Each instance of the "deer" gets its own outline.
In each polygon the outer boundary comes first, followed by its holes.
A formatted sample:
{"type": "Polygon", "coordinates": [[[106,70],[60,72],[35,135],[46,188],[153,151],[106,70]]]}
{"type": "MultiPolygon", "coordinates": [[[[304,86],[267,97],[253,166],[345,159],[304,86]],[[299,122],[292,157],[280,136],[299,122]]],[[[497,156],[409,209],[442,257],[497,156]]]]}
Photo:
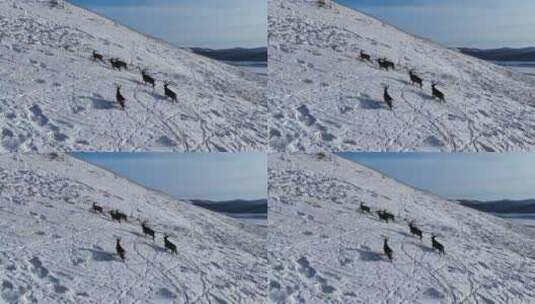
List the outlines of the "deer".
{"type": "Polygon", "coordinates": [[[116,211],[115,210],[111,210],[108,212],[110,215],[112,220],[115,221],[119,222],[120,224],[121,220],[121,217],[118,216],[116,211]]]}
{"type": "Polygon", "coordinates": [[[167,82],[164,83],[165,96],[170,98],[172,100],[176,102],[177,102],[177,97],[176,93],[169,89],[168,87],[169,83],[167,82]]]}
{"type": "Polygon", "coordinates": [[[432,246],[433,248],[438,250],[441,255],[445,254],[444,246],[439,242],[435,240],[435,235],[432,235],[432,239],[431,237],[432,242],[432,246]]]}
{"type": "Polygon", "coordinates": [[[393,258],[393,250],[389,247],[388,242],[388,238],[386,237],[384,237],[384,242],[383,249],[384,253],[388,258],[391,262],[393,258]]]}
{"type": "Polygon", "coordinates": [[[100,205],[99,207],[95,202],[93,202],[92,209],[95,213],[98,213],[103,214],[103,209],[100,205]]]}
{"type": "Polygon", "coordinates": [[[121,68],[125,68],[123,69],[128,70],[128,67],[127,63],[117,58],[115,61],[118,65],[121,68]]]}
{"type": "Polygon", "coordinates": [[[395,221],[395,216],[391,213],[390,213],[385,210],[379,210],[376,212],[381,220],[383,220],[388,223],[390,220],[395,221]]]}
{"type": "Polygon", "coordinates": [[[126,222],[128,222],[128,218],[127,215],[118,210],[116,212],[117,216],[121,219],[119,220],[122,220],[126,222]]]}
{"type": "Polygon", "coordinates": [[[418,84],[421,89],[423,86],[423,82],[422,78],[413,73],[415,72],[411,69],[409,72],[409,74],[412,84],[418,84]]]}
{"type": "Polygon", "coordinates": [[[121,87],[122,86],[118,85],[116,91],[116,100],[120,106],[123,111],[125,108],[125,100],[126,100],[123,95],[122,95],[120,91],[121,87]]]}
{"type": "Polygon", "coordinates": [[[113,221],[119,221],[117,222],[121,223],[121,219],[122,219],[120,215],[118,214],[118,210],[110,210],[109,213],[112,218],[113,221]]]}
{"type": "Polygon", "coordinates": [[[98,61],[104,62],[103,55],[102,55],[98,53],[94,50],[93,49],[92,56],[93,61],[100,60],[98,61]]]}
{"type": "Polygon", "coordinates": [[[363,62],[365,60],[371,62],[371,58],[369,54],[367,54],[361,50],[360,53],[360,58],[363,62]]]}
{"type": "Polygon", "coordinates": [[[123,221],[128,222],[127,215],[123,213],[116,209],[114,210],[109,211],[109,213],[114,221],[118,221],[120,224],[122,220],[123,221]]]}
{"type": "Polygon", "coordinates": [[[391,69],[395,70],[395,66],[394,62],[390,61],[386,59],[383,60],[384,64],[386,64],[387,68],[388,71],[388,68],[393,68],[391,69]]]}
{"type": "Polygon", "coordinates": [[[112,67],[114,70],[116,69],[120,71],[122,67],[122,66],[118,61],[118,60],[114,58],[110,58],[109,61],[111,63],[112,67]]]}
{"type": "Polygon", "coordinates": [[[174,244],[168,240],[168,235],[164,235],[164,244],[166,249],[169,250],[176,255],[177,253],[177,249],[175,244],[174,244]]]}
{"type": "Polygon", "coordinates": [[[391,111],[393,107],[392,100],[393,102],[393,99],[388,92],[388,86],[385,86],[384,89],[384,93],[383,95],[384,101],[388,106],[391,111]]]}
{"type": "Polygon", "coordinates": [[[384,210],[380,210],[376,211],[376,212],[380,219],[388,223],[389,219],[384,210]]]}
{"type": "Polygon", "coordinates": [[[391,213],[385,210],[384,209],[383,213],[388,220],[393,220],[391,221],[395,222],[395,218],[394,214],[391,213]]]}
{"type": "Polygon", "coordinates": [[[142,229],[144,234],[147,235],[151,236],[154,241],[155,239],[155,231],[146,225],[146,221],[143,221],[141,224],[142,229]]]}
{"type": "Polygon", "coordinates": [[[362,213],[369,213],[371,212],[370,207],[366,206],[365,204],[361,202],[360,205],[360,209],[362,213]]]}
{"type": "Polygon", "coordinates": [[[149,75],[147,74],[145,69],[139,71],[141,71],[142,78],[144,83],[152,85],[153,89],[155,86],[155,79],[149,75]]]}
{"type": "Polygon", "coordinates": [[[436,89],[436,83],[432,83],[432,94],[434,98],[438,98],[439,100],[440,101],[445,102],[445,98],[444,93],[443,94],[440,90],[436,89]]]}
{"type": "Polygon", "coordinates": [[[418,236],[421,241],[423,236],[422,234],[422,231],[414,225],[414,221],[412,221],[409,223],[410,233],[417,236],[418,236]]]}
{"type": "Polygon", "coordinates": [[[378,58],[377,61],[379,65],[380,68],[383,69],[384,69],[388,71],[389,69],[389,65],[390,64],[386,63],[386,59],[378,58]]]}
{"type": "Polygon", "coordinates": [[[125,254],[126,252],[123,247],[122,247],[120,243],[121,239],[119,238],[117,238],[116,243],[116,251],[118,255],[121,259],[124,262],[126,258],[125,254]]]}

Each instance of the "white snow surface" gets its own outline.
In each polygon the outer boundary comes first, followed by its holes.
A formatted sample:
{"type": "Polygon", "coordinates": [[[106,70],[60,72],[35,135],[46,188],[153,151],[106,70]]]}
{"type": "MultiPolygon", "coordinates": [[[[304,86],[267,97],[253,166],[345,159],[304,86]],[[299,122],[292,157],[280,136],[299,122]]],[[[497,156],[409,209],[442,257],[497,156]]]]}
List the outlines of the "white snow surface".
{"type": "Polygon", "coordinates": [[[388,151],[525,151],[535,149],[535,78],[474,58],[404,32],[386,23],[333,2],[328,6],[320,8],[313,0],[271,0],[269,6],[269,66],[270,148],[275,151],[388,151]],[[396,70],[387,72],[379,69],[376,60],[384,56],[396,63],[396,70]],[[431,81],[438,82],[437,88],[445,93],[446,103],[440,103],[431,96],[431,81]],[[411,68],[424,80],[423,90],[411,84],[408,73],[411,68]],[[393,98],[394,109],[390,112],[383,100],[383,88],[389,85],[389,93],[393,98]],[[359,60],[361,50],[371,55],[373,63],[359,60]]]}
{"type": "Polygon", "coordinates": [[[267,148],[267,102],[265,96],[266,78],[195,54],[188,50],[175,47],[163,41],[146,36],[89,11],[67,3],[64,8],[51,8],[46,0],[1,0],[0,6],[0,151],[130,151],[144,150],[189,151],[258,151],[267,148]],[[127,71],[114,71],[107,60],[111,57],[118,57],[130,64],[127,71]],[[143,85],[139,68],[145,68],[157,81],[156,89],[143,85]],[[126,99],[126,111],[120,110],[115,100],[115,85],[122,85],[122,93],[126,99]],[[170,88],[177,93],[178,103],[173,103],[164,97],[163,81],[171,82],[170,88]],[[106,64],[90,60],[93,49],[103,54],[106,64]]]}
{"type": "Polygon", "coordinates": [[[172,198],[159,192],[147,189],[107,171],[61,153],[53,160],[51,156],[35,154],[0,154],[0,161],[0,293],[0,303],[231,303],[262,303],[267,296],[267,260],[265,244],[266,231],[255,225],[242,224],[232,219],[172,198]],[[118,208],[129,216],[129,222],[121,224],[111,221],[110,217],[96,214],[91,211],[92,202],[96,202],[108,210],[118,208]],[[122,263],[115,253],[115,237],[120,237],[126,252],[126,262],[122,263]],[[145,219],[156,232],[156,241],[142,235],[140,224],[145,219]],[[177,246],[178,255],[174,255],[164,249],[163,233],[170,234],[170,240],[177,246]]]}
{"type": "Polygon", "coordinates": [[[320,160],[316,155],[294,154],[272,154],[269,160],[269,215],[268,254],[270,262],[270,299],[276,303],[523,303],[535,303],[535,236],[529,228],[474,210],[400,183],[375,171],[345,159],[332,155],[320,160]],[[385,208],[396,216],[396,221],[387,224],[378,220],[378,216],[360,213],[359,202],[364,202],[374,211],[385,208]],[[430,237],[433,232],[445,248],[445,256],[432,249],[430,237]],[[383,236],[389,237],[389,246],[394,250],[393,262],[389,261],[383,253],[383,236]],[[408,224],[412,219],[424,233],[422,241],[410,234],[408,224]]]}

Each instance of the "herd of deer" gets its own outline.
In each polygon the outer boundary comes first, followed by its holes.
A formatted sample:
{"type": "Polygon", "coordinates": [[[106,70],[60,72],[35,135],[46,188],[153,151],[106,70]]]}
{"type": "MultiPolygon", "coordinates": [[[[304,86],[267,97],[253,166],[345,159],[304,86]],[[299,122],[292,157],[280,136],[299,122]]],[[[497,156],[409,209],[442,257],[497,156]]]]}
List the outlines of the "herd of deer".
{"type": "MultiPolygon", "coordinates": [[[[391,61],[386,58],[379,58],[376,60],[380,68],[389,71],[390,69],[395,70],[395,64],[391,61]]],[[[433,82],[431,84],[432,96],[442,102],[445,102],[445,96],[443,92],[436,88],[437,83],[433,82]]],[[[385,86],[384,89],[383,99],[391,111],[393,108],[393,99],[388,91],[389,86],[385,86]]],[[[421,88],[423,88],[423,79],[416,75],[412,68],[409,72],[409,76],[412,84],[417,84],[421,88]]],[[[361,50],[360,53],[360,59],[363,61],[368,61],[369,63],[373,63],[370,55],[361,50]]],[[[317,0],[318,7],[329,7],[331,3],[327,0],[317,0]]]]}
{"type": "MultiPolygon", "coordinates": [[[[390,69],[395,70],[395,64],[391,61],[385,58],[378,58],[377,62],[380,68],[389,71],[390,69]]],[[[432,94],[433,98],[437,98],[440,102],[445,102],[445,96],[443,92],[436,88],[437,83],[433,82],[431,84],[432,94]]],[[[409,74],[410,80],[413,85],[417,85],[421,88],[423,88],[423,79],[414,73],[414,69],[410,69],[409,74]]],[[[389,86],[384,86],[384,92],[383,97],[384,101],[388,106],[391,111],[393,107],[393,99],[388,91],[389,86]]],[[[373,63],[370,55],[361,50],[360,53],[360,60],[364,61],[368,61],[369,63],[373,63]]]]}
{"type": "MultiPolygon", "coordinates": [[[[118,58],[110,58],[109,61],[112,67],[112,69],[121,71],[123,69],[128,70],[128,64],[118,58]]],[[[153,90],[156,86],[156,79],[147,73],[146,69],[139,68],[144,83],[152,86],[153,90]]],[[[169,82],[165,81],[163,82],[164,94],[165,96],[175,102],[177,102],[177,97],[176,93],[169,88],[169,82]]],[[[122,86],[118,85],[116,87],[116,101],[120,106],[123,111],[125,108],[125,104],[126,98],[122,94],[120,90],[122,86]]],[[[99,61],[105,64],[104,56],[93,49],[92,56],[93,61],[99,61]]]]}
{"type": "MultiPolygon", "coordinates": [[[[128,223],[128,218],[126,214],[123,213],[117,209],[108,211],[113,221],[116,221],[120,223],[123,221],[128,223]]],[[[156,233],[153,229],[148,226],[146,221],[142,221],[141,224],[142,231],[145,236],[150,236],[154,242],[156,238],[156,233]]],[[[126,261],[126,250],[122,247],[121,242],[121,238],[116,238],[116,252],[122,261],[126,261]]],[[[165,233],[163,238],[165,249],[171,252],[176,255],[177,253],[177,249],[176,245],[168,240],[169,236],[165,233]]],[[[104,208],[100,206],[93,202],[92,208],[93,212],[98,214],[105,215],[104,208]]]]}
{"type": "MultiPolygon", "coordinates": [[[[376,213],[378,215],[379,219],[384,221],[387,223],[390,221],[395,221],[395,216],[391,213],[383,209],[384,210],[377,210],[376,213]]],[[[421,240],[423,239],[423,234],[422,230],[415,226],[414,221],[408,223],[410,233],[416,236],[421,240]]],[[[437,241],[435,235],[431,234],[432,248],[436,250],[441,254],[445,254],[445,250],[443,245],[437,241]]],[[[393,251],[388,244],[388,237],[384,237],[383,249],[384,253],[390,261],[393,259],[393,251]]],[[[360,205],[360,211],[363,213],[372,214],[370,207],[361,202],[360,205]]]]}

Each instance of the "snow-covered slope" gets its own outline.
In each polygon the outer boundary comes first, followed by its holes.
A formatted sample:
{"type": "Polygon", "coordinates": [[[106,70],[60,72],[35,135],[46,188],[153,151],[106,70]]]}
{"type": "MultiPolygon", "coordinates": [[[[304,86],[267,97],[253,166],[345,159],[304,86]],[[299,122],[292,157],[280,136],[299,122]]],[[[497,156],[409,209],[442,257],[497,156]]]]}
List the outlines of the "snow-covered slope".
{"type": "Polygon", "coordinates": [[[1,0],[0,6],[0,151],[138,150],[159,149],[185,151],[253,151],[264,150],[267,144],[267,106],[265,96],[265,80],[260,76],[214,61],[141,34],[91,12],[67,3],[64,8],[50,8],[47,0],[1,0]],[[138,67],[147,69],[148,73],[157,79],[156,90],[142,84],[138,67]],[[107,60],[111,57],[118,57],[130,64],[129,71],[114,71],[107,60]],[[122,85],[122,93],[126,99],[126,111],[121,111],[115,100],[115,85],[122,85]],[[170,88],[178,95],[178,102],[174,104],[164,97],[163,81],[171,82],[170,88]],[[107,63],[94,62],[90,60],[93,48],[103,54],[107,63]]]}
{"type": "Polygon", "coordinates": [[[270,298],[277,303],[523,303],[535,303],[535,235],[525,227],[464,207],[459,204],[407,186],[356,163],[331,155],[321,160],[315,155],[297,155],[273,154],[269,160],[269,173],[270,183],[268,253],[270,264],[270,298]],[[374,210],[386,208],[396,216],[396,222],[387,224],[378,220],[376,215],[362,214],[359,210],[359,202],[364,202],[374,210]],[[445,255],[441,256],[431,248],[430,233],[434,233],[445,248],[445,255]],[[425,233],[422,241],[410,235],[407,223],[412,220],[425,233]],[[383,236],[389,237],[389,246],[394,250],[394,259],[390,263],[383,253],[383,236]]]}
{"type": "Polygon", "coordinates": [[[535,146],[535,78],[464,55],[431,42],[408,34],[369,16],[333,3],[328,7],[319,8],[316,0],[272,0],[269,6],[269,73],[270,141],[271,149],[278,151],[318,151],[391,150],[494,151],[533,150],[535,146]],[[446,104],[441,104],[431,97],[431,81],[439,82],[438,88],[446,94],[446,104]],[[385,56],[396,64],[396,71],[387,72],[379,69],[376,60],[385,56]],[[411,85],[408,73],[409,68],[424,79],[423,90],[411,85]],[[390,112],[383,101],[383,88],[389,85],[389,91],[394,100],[394,109],[390,112]],[[360,49],[372,56],[373,63],[359,61],[360,49]]]}
{"type": "Polygon", "coordinates": [[[48,155],[28,154],[2,154],[0,160],[0,303],[244,303],[261,303],[267,295],[267,260],[265,244],[265,231],[257,227],[241,224],[231,219],[171,198],[161,193],[147,189],[107,171],[66,155],[60,155],[53,160],[48,155]],[[89,212],[93,201],[101,205],[106,209],[118,208],[129,216],[129,222],[121,224],[111,221],[110,217],[89,212]],[[157,233],[155,241],[143,236],[139,220],[146,220],[157,233]],[[126,263],[121,262],[115,253],[115,240],[120,237],[126,252],[126,263]],[[163,233],[169,234],[171,242],[176,243],[178,254],[174,255],[164,249],[163,233]]]}

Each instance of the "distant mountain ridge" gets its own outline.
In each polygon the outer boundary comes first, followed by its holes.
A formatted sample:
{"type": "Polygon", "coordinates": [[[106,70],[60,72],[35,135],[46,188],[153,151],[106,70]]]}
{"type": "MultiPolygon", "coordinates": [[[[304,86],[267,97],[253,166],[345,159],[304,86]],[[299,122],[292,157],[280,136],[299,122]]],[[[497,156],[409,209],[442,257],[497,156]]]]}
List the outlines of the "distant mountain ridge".
{"type": "Polygon", "coordinates": [[[503,61],[535,61],[535,47],[529,47],[525,48],[508,48],[488,49],[466,48],[458,48],[458,50],[464,54],[479,58],[484,60],[503,61]]]}
{"type": "Polygon", "coordinates": [[[219,212],[235,214],[251,213],[256,214],[267,214],[267,199],[260,199],[258,200],[236,200],[222,201],[200,200],[191,200],[192,204],[215,212],[219,212]]]}
{"type": "Polygon", "coordinates": [[[241,48],[221,49],[197,48],[190,48],[190,50],[199,55],[211,58],[216,60],[223,61],[256,61],[267,62],[267,47],[260,47],[258,48],[241,48]]]}
{"type": "Polygon", "coordinates": [[[527,199],[525,200],[504,200],[488,201],[466,200],[458,200],[462,205],[481,211],[485,212],[502,213],[535,213],[535,199],[527,199]]]}

